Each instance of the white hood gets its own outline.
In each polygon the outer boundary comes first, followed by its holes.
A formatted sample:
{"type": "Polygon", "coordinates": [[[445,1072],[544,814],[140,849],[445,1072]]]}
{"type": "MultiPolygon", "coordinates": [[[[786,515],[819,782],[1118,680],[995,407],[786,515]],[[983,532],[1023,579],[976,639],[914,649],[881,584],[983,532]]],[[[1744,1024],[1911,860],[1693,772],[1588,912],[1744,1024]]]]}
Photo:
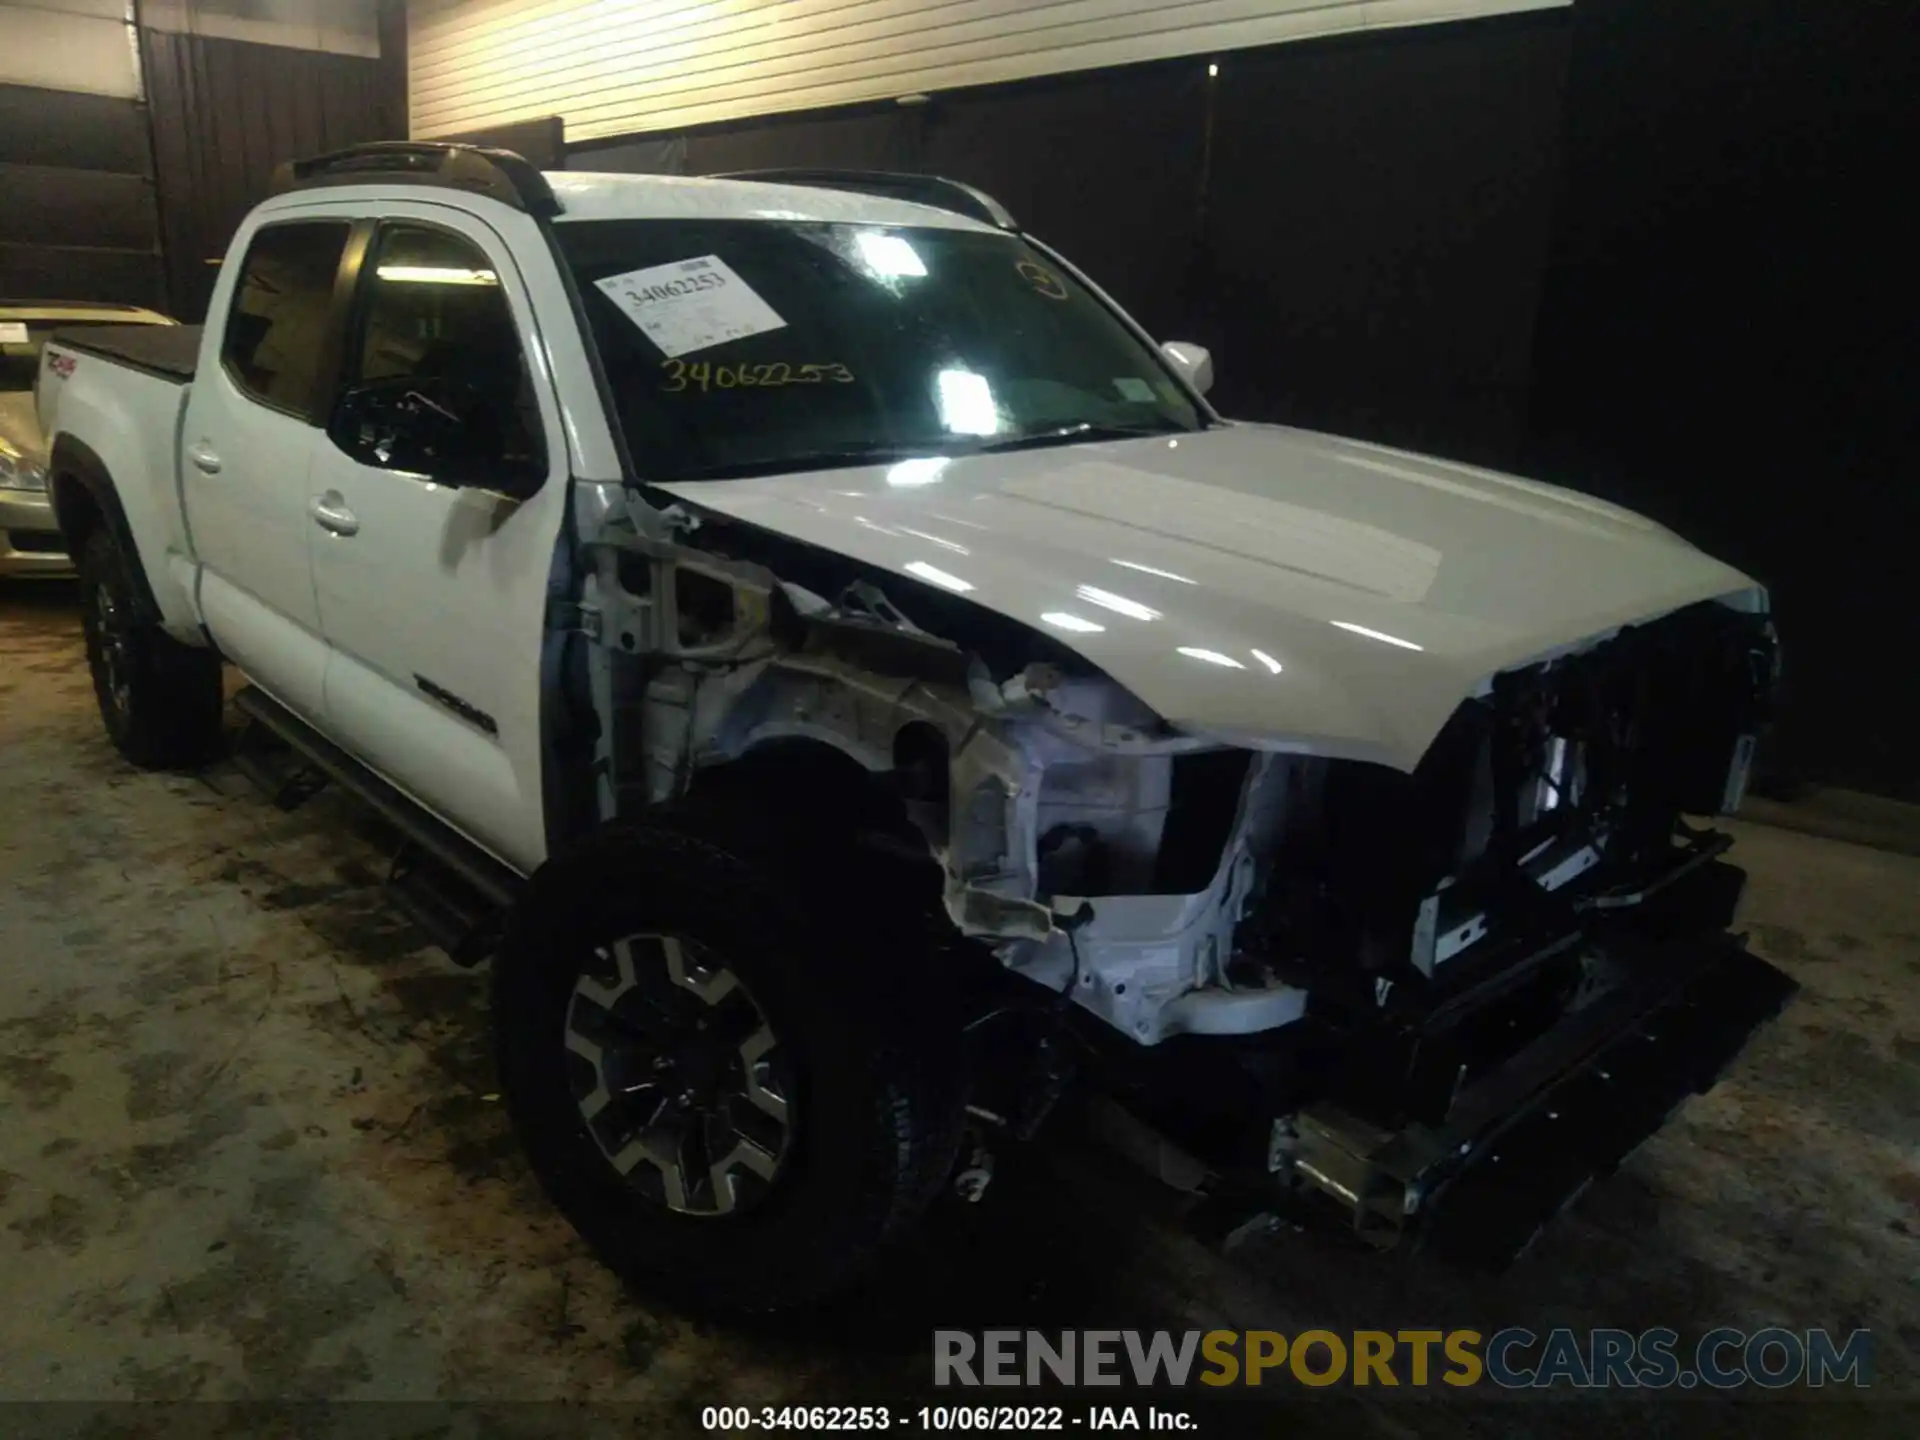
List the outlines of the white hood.
{"type": "Polygon", "coordinates": [[[1649,521],[1576,493],[1387,448],[1278,427],[1239,424],[1204,433],[739,480],[676,483],[659,487],[704,508],[947,589],[1066,643],[1181,729],[1250,744],[1414,766],[1453,710],[1493,673],[1700,600],[1755,591],[1754,582],[1649,521]]]}

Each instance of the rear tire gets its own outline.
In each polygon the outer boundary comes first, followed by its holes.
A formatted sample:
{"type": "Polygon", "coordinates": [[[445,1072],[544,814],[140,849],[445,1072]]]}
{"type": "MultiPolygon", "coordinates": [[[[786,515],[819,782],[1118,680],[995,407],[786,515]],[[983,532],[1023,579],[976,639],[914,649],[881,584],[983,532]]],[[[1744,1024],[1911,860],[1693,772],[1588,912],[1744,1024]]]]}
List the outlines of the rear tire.
{"type": "MultiPolygon", "coordinates": [[[[518,1135],[547,1193],[608,1265],[631,1282],[705,1314],[744,1316],[813,1306],[857,1285],[895,1243],[910,1234],[951,1171],[964,1120],[959,1035],[931,950],[899,945],[899,931],[869,922],[855,905],[836,907],[801,876],[814,868],[782,866],[745,838],[732,844],[704,817],[611,827],[542,869],[495,964],[493,1001],[501,1085],[518,1135]],[[687,971],[706,978],[761,1039],[739,1049],[744,1056],[774,1055],[759,1108],[784,1116],[782,1134],[765,1128],[753,1175],[727,1185],[735,1198],[715,1206],[724,1172],[707,1159],[734,1143],[723,1122],[720,1145],[696,1141],[690,1183],[661,1181],[667,1169],[631,1158],[672,1116],[681,1083],[677,1046],[646,1039],[609,1088],[614,1066],[581,1034],[582,994],[605,995],[644,979],[648,966],[675,979],[654,988],[668,1009],[687,1006],[687,971]],[[624,1106],[640,1097],[632,1126],[601,1097],[610,1090],[624,1106]],[[672,937],[674,961],[656,938],[672,937]],[[738,984],[712,984],[723,970],[738,984]]],[[[754,1100],[726,1052],[734,1103],[754,1100]]]]}
{"type": "Polygon", "coordinates": [[[143,769],[188,768],[210,759],[221,747],[223,699],[221,661],[213,650],[186,646],[166,634],[142,602],[133,564],[108,526],[102,525],[86,538],[78,558],[83,626],[88,662],[103,723],[113,744],[128,761],[143,769]]]}

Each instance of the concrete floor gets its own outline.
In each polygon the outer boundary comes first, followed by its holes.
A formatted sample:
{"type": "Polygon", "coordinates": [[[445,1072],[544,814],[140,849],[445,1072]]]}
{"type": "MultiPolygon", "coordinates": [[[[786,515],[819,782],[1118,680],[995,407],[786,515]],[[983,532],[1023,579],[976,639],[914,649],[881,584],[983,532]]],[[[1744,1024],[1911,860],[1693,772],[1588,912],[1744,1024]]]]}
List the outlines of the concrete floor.
{"type": "MultiPolygon", "coordinates": [[[[1754,944],[1806,987],[1721,1084],[1580,1203],[1518,1268],[1494,1280],[1358,1256],[1326,1240],[1283,1233],[1219,1257],[1187,1236],[1170,1197],[1066,1136],[1062,1153],[1014,1163],[984,1206],[937,1216],[906,1299],[797,1332],[729,1332],[692,1323],[616,1287],[545,1204],[515,1151],[490,1078],[483,977],[457,970],[382,904],[380,836],[335,794],[282,814],[225,766],[201,777],[137,774],[102,737],[65,589],[0,591],[0,1364],[0,1401],[242,1401],[317,1398],[434,1402],[435,1409],[356,1410],[352,1432],[443,1433],[461,1403],[496,1403],[481,1433],[544,1433],[612,1417],[622,1432],[688,1433],[702,1404],[851,1403],[925,1395],[931,1325],[1369,1327],[1530,1325],[1870,1327],[1877,1336],[1877,1388],[1837,1424],[1830,1394],[1735,1408],[1671,1399],[1631,1404],[1269,1389],[1209,1429],[1335,1435],[1920,1432],[1920,860],[1757,826],[1739,826],[1754,944]],[[563,1413],[525,1401],[605,1406],[563,1413]]],[[[5,1408],[0,1431],[50,1427],[90,1433],[253,1431],[248,1412],[182,1408],[5,1408]]]]}

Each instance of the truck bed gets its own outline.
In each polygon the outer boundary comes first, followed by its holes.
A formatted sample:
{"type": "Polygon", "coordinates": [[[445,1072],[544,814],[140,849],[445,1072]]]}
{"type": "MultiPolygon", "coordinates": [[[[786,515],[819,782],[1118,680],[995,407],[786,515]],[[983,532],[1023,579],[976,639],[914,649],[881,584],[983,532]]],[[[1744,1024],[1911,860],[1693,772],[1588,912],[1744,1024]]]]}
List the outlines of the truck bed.
{"type": "Polygon", "coordinates": [[[54,332],[53,341],[65,349],[110,359],[164,379],[184,383],[193,380],[203,326],[133,325],[62,328],[54,332]]]}

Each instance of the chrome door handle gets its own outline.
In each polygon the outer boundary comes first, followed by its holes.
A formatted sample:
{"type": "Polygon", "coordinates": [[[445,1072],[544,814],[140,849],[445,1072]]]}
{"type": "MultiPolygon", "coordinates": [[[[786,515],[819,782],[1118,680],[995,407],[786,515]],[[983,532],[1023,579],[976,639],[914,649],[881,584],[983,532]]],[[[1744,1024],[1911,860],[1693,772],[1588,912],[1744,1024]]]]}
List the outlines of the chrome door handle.
{"type": "Polygon", "coordinates": [[[190,447],[187,453],[192,464],[203,473],[211,475],[221,471],[221,459],[204,441],[190,447]]]}
{"type": "Polygon", "coordinates": [[[341,536],[352,536],[358,532],[359,520],[346,506],[337,492],[329,492],[325,495],[314,498],[310,504],[310,513],[315,522],[324,529],[341,536]]]}

